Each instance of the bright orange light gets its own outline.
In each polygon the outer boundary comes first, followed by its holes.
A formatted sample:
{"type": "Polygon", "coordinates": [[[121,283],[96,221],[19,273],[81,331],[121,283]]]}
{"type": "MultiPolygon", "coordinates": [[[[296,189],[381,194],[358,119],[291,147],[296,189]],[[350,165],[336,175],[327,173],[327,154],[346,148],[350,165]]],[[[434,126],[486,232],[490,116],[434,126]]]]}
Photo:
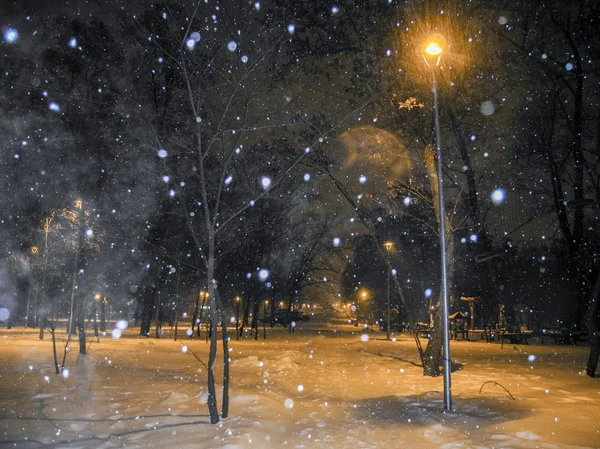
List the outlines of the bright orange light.
{"type": "Polygon", "coordinates": [[[442,51],[443,52],[442,48],[438,43],[434,42],[430,42],[425,49],[425,51],[428,55],[435,56],[441,55],[442,51]]]}
{"type": "Polygon", "coordinates": [[[387,251],[391,251],[392,250],[394,246],[394,242],[390,241],[388,241],[383,244],[385,248],[387,251]]]}

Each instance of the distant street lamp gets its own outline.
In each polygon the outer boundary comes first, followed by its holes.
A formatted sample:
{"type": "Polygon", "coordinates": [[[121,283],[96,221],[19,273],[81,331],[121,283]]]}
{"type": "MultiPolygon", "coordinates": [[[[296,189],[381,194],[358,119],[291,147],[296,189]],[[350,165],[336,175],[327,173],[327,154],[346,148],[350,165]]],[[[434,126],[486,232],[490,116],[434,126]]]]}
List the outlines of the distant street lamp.
{"type": "Polygon", "coordinates": [[[266,326],[267,314],[267,310],[269,303],[268,299],[267,301],[266,299],[264,303],[263,316],[263,338],[266,339],[266,326]]]}
{"type": "MultiPolygon", "coordinates": [[[[386,339],[390,341],[390,295],[391,273],[391,269],[389,266],[389,257],[386,262],[387,276],[387,313],[386,318],[387,322],[386,329],[386,339]]],[[[383,244],[385,249],[388,253],[392,251],[394,247],[394,242],[388,241],[383,244]]]]}
{"type": "Polygon", "coordinates": [[[451,389],[451,371],[448,314],[448,297],[447,276],[446,253],[446,233],[443,191],[442,164],[442,158],[440,138],[439,112],[437,82],[436,77],[436,69],[439,65],[443,51],[443,38],[440,36],[434,36],[437,38],[429,41],[424,50],[425,54],[423,55],[426,63],[431,69],[432,77],[432,88],[434,104],[433,108],[435,129],[435,137],[437,153],[438,200],[441,255],[442,281],[442,324],[444,380],[444,408],[448,411],[452,410],[451,389]]]}
{"type": "Polygon", "coordinates": [[[237,295],[235,299],[236,303],[236,313],[235,322],[236,340],[239,340],[239,313],[241,298],[238,296],[237,295]]]}

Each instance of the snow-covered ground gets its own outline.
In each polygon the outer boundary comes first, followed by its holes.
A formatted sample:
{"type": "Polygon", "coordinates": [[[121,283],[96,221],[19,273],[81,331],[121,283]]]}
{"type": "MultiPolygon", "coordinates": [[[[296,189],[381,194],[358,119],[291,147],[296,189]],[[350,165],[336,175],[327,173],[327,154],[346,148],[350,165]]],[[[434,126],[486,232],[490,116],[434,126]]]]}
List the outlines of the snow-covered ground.
{"type": "Polygon", "coordinates": [[[127,329],[118,340],[109,334],[93,340],[87,356],[80,356],[75,342],[67,359],[68,375],[54,375],[50,337],[40,342],[34,329],[0,329],[0,447],[121,448],[422,448],[438,447],[505,448],[567,448],[600,447],[600,379],[591,379],[583,374],[587,353],[586,347],[487,344],[482,342],[452,342],[452,359],[462,367],[452,375],[453,412],[443,412],[442,379],[423,377],[413,337],[403,334],[394,341],[386,341],[384,332],[365,332],[345,324],[326,325],[313,322],[303,323],[292,336],[283,328],[267,329],[267,340],[249,338],[231,342],[232,375],[230,417],[215,425],[209,424],[206,402],[206,370],[191,353],[206,361],[209,347],[204,339],[173,341],[169,328],[161,340],[138,337],[139,329],[127,329]]]}

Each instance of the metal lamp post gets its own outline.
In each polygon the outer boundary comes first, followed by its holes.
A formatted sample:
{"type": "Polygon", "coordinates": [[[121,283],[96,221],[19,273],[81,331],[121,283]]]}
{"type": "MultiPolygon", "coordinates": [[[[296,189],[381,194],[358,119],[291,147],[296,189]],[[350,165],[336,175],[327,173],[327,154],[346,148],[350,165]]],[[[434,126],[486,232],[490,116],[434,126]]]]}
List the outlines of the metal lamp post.
{"type": "Polygon", "coordinates": [[[446,233],[443,191],[442,164],[442,157],[440,139],[439,108],[438,103],[438,96],[436,76],[436,69],[439,65],[443,50],[441,44],[431,40],[426,46],[424,58],[427,64],[432,70],[432,88],[434,104],[433,109],[434,114],[435,136],[437,155],[437,165],[439,212],[439,222],[441,253],[442,283],[442,312],[443,364],[444,370],[443,374],[444,384],[444,409],[448,411],[452,410],[451,387],[451,367],[449,333],[448,306],[447,263],[446,260],[446,233]]]}

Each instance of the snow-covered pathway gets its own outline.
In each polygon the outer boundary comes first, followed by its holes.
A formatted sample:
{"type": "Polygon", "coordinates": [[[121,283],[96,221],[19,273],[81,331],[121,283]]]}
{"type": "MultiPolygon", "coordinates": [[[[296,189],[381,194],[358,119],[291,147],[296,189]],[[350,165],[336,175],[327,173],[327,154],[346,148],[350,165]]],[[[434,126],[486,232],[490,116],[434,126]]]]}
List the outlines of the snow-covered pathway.
{"type": "Polygon", "coordinates": [[[206,370],[190,352],[206,362],[208,346],[204,340],[149,339],[137,337],[138,329],[128,329],[120,339],[112,339],[109,334],[92,343],[88,356],[78,356],[76,344],[67,358],[68,377],[54,374],[50,339],[39,341],[34,330],[0,329],[0,447],[125,448],[393,448],[466,447],[565,448],[600,447],[600,381],[581,374],[587,356],[585,347],[504,345],[469,342],[452,342],[452,358],[462,367],[452,375],[454,412],[443,412],[442,380],[423,377],[413,339],[404,334],[395,341],[386,341],[384,333],[368,333],[368,341],[356,328],[340,325],[318,330],[307,328],[290,335],[280,328],[268,330],[268,339],[231,341],[232,381],[230,416],[215,426],[209,424],[206,403],[206,370]]]}

